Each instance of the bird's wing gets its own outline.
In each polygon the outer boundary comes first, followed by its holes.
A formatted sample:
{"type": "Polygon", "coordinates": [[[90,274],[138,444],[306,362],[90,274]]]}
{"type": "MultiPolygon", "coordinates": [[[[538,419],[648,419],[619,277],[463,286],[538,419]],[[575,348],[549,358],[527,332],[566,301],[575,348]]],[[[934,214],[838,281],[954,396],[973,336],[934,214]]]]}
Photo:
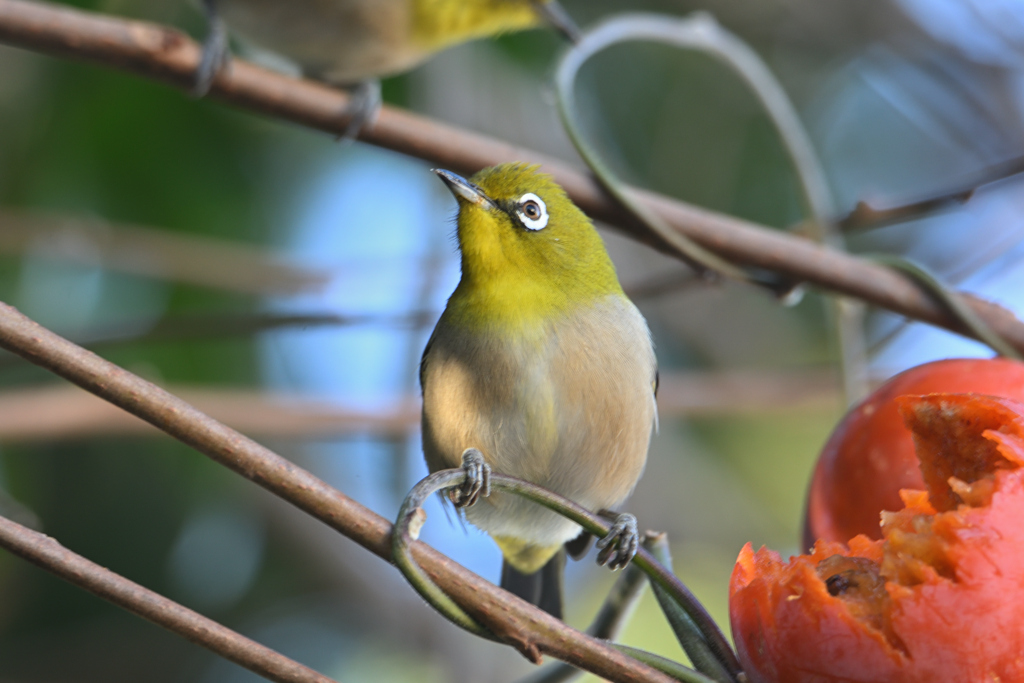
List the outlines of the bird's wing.
{"type": "Polygon", "coordinates": [[[436,335],[436,328],[435,328],[423,350],[419,366],[419,381],[422,395],[426,373],[426,368],[429,354],[434,343],[436,335]]]}

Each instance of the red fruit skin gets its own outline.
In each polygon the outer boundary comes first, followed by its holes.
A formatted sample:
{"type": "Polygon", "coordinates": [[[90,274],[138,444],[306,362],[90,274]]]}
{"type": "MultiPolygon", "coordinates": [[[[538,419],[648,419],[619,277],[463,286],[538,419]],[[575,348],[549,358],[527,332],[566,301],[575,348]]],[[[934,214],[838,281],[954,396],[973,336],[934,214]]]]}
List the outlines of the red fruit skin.
{"type": "MultiPolygon", "coordinates": [[[[1009,400],[975,395],[942,395],[901,399],[910,423],[915,409],[925,406],[927,418],[940,422],[952,410],[964,423],[989,423],[995,415],[1002,426],[979,433],[976,438],[994,442],[1006,461],[993,471],[995,487],[989,503],[980,507],[961,506],[938,515],[923,492],[906,491],[906,507],[891,517],[882,542],[859,536],[852,539],[849,548],[839,543],[818,540],[813,552],[783,563],[778,554],[763,548],[755,553],[749,543],[741,551],[730,582],[730,621],[740,660],[751,683],[850,683],[855,682],[930,683],[1024,683],[1024,467],[1024,405],[1009,400]],[[893,541],[893,526],[907,527],[924,516],[931,518],[933,535],[940,540],[954,572],[947,578],[931,570],[920,583],[908,586],[887,580],[884,588],[891,601],[892,640],[852,615],[844,599],[830,595],[814,567],[833,554],[866,558],[880,562],[893,541]]],[[[919,419],[915,429],[934,428],[919,419]]]]}
{"type": "Polygon", "coordinates": [[[880,539],[879,512],[901,509],[900,489],[924,489],[910,431],[905,427],[894,400],[901,395],[920,395],[936,393],[978,393],[1024,401],[1024,363],[1002,358],[990,359],[950,359],[923,364],[896,375],[845,416],[822,450],[810,483],[805,516],[803,547],[809,549],[817,538],[845,543],[859,533],[874,539],[880,539]]]}

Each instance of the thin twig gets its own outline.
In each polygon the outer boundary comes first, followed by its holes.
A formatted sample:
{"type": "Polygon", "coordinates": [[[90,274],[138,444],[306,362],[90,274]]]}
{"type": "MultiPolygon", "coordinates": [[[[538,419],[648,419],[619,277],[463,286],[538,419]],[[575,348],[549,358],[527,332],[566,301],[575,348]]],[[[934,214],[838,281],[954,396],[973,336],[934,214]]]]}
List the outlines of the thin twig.
{"type": "Polygon", "coordinates": [[[688,25],[671,17],[667,22],[652,15],[617,15],[587,31],[581,39],[564,53],[556,69],[554,82],[560,119],[567,134],[577,151],[608,193],[651,231],[672,247],[675,255],[689,265],[704,279],[712,280],[720,276],[762,285],[774,290],[791,288],[785,283],[762,283],[754,276],[693,241],[690,237],[675,230],[645,204],[635,198],[632,191],[603,160],[586,138],[579,123],[575,93],[575,82],[580,69],[593,56],[611,46],[628,40],[663,39],[673,44],[679,33],[686,37],[688,25]]]}
{"type": "MultiPolygon", "coordinates": [[[[433,494],[462,484],[467,476],[465,469],[449,469],[436,472],[417,483],[403,502],[396,521],[392,541],[393,560],[416,591],[433,607],[448,620],[473,634],[494,641],[493,634],[459,606],[423,572],[409,552],[412,541],[417,538],[426,518],[422,505],[433,494]]],[[[573,502],[537,485],[512,477],[491,472],[489,487],[516,494],[538,503],[580,524],[585,530],[603,537],[608,533],[609,527],[605,522],[573,502]]],[[[642,650],[614,644],[615,648],[681,681],[694,683],[738,683],[738,679],[730,677],[713,681],[681,664],[642,650]]],[[[738,668],[734,654],[709,616],[711,631],[705,632],[691,620],[687,622],[693,637],[704,642],[705,634],[713,641],[724,646],[724,659],[738,668]]],[[[645,561],[636,562],[637,567],[651,576],[652,583],[659,588],[651,568],[644,565],[657,562],[648,553],[645,561]]],[[[690,597],[690,608],[703,613],[703,607],[690,597]]],[[[729,664],[719,664],[719,670],[729,664]]]]}
{"type": "MultiPolygon", "coordinates": [[[[640,568],[630,562],[616,581],[587,631],[590,635],[607,640],[615,640],[620,636],[640,601],[647,583],[646,577],[640,568]]],[[[650,544],[665,535],[660,532],[647,531],[641,541],[641,545],[650,551],[650,544]]]]}
{"type": "MultiPolygon", "coordinates": [[[[641,598],[647,585],[646,575],[637,565],[630,563],[615,582],[587,631],[590,635],[610,641],[616,640],[624,629],[641,598]]],[[[567,683],[582,675],[581,671],[567,664],[557,663],[519,680],[518,683],[567,683]]],[[[640,543],[649,550],[652,542],[657,542],[658,537],[664,537],[664,533],[647,531],[640,543]]]]}
{"type": "MultiPolygon", "coordinates": [[[[0,346],[72,382],[131,413],[310,514],[389,562],[392,524],[313,475],[239,433],[220,424],[182,400],[48,331],[6,304],[0,303],[0,346]]],[[[572,628],[497,587],[424,544],[416,542],[412,547],[413,556],[434,582],[493,633],[536,663],[545,653],[615,682],[649,681],[667,683],[671,679],[603,643],[572,628]]]]}
{"type": "Polygon", "coordinates": [[[839,382],[831,369],[794,370],[787,372],[755,371],[707,371],[665,372],[661,374],[658,393],[658,410],[661,418],[774,413],[790,410],[805,410],[816,407],[836,408],[842,405],[839,382]]]}
{"type": "Polygon", "coordinates": [[[990,184],[1024,173],[1024,156],[1018,156],[1007,161],[990,166],[959,187],[932,195],[915,201],[885,208],[876,208],[866,201],[861,200],[849,214],[837,222],[838,226],[845,231],[853,232],[870,230],[917,219],[929,215],[961,206],[968,202],[978,190],[990,184]]]}
{"type": "Polygon", "coordinates": [[[422,507],[426,500],[435,493],[462,484],[467,476],[463,469],[448,469],[431,474],[416,484],[403,501],[399,511],[392,535],[392,560],[410,584],[426,602],[452,623],[474,635],[491,640],[496,640],[495,636],[451,599],[419,566],[411,555],[411,545],[419,536],[427,515],[422,507]]]}
{"type": "MultiPolygon", "coordinates": [[[[632,561],[647,574],[651,581],[665,591],[686,613],[699,636],[706,641],[711,651],[733,678],[743,674],[735,654],[721,630],[703,606],[682,582],[642,546],[632,561]]],[[[607,521],[570,500],[538,485],[510,476],[492,472],[489,478],[491,487],[525,498],[549,509],[577,523],[586,531],[602,539],[609,532],[610,526],[607,521]]],[[[457,485],[464,480],[465,471],[461,469],[439,471],[419,482],[404,502],[398,516],[401,534],[393,539],[393,553],[404,554],[403,546],[407,543],[406,534],[415,537],[423,521],[421,503],[434,491],[457,485]]],[[[403,558],[402,570],[424,598],[451,620],[461,625],[474,619],[458,607],[453,605],[443,589],[439,592],[417,573],[413,558],[403,558]]],[[[467,629],[475,632],[476,623],[467,629]]]]}
{"type": "Polygon", "coordinates": [[[0,546],[67,581],[179,635],[267,679],[281,683],[334,683],[331,679],[227,628],[214,621],[114,573],[66,549],[54,539],[0,516],[0,546]]]}
{"type": "MultiPolygon", "coordinates": [[[[370,434],[387,438],[401,438],[417,432],[420,425],[420,400],[414,393],[396,397],[387,408],[361,410],[308,395],[279,393],[248,389],[175,385],[165,388],[217,420],[237,430],[264,438],[313,440],[338,438],[354,434],[370,434]]],[[[834,373],[823,371],[761,372],[732,372],[668,372],[661,375],[659,387],[659,414],[662,419],[778,413],[788,411],[842,406],[834,373]]],[[[159,433],[150,425],[92,395],[69,385],[19,387],[0,391],[0,442],[91,438],[105,436],[145,435],[159,433]]]]}
{"type": "MultiPolygon", "coordinates": [[[[697,263],[698,272],[712,271],[766,286],[790,301],[799,299],[799,287],[793,283],[744,272],[729,264],[725,267],[716,255],[711,261],[706,250],[681,236],[645,205],[635,199],[633,193],[610,169],[586,140],[580,127],[575,104],[575,79],[582,65],[593,56],[617,44],[640,41],[661,43],[709,55],[729,67],[753,94],[772,123],[796,171],[805,212],[811,219],[812,232],[819,243],[840,251],[844,248],[843,238],[832,223],[834,202],[826,176],[797,112],[781,85],[758,54],[739,38],[722,27],[708,13],[698,12],[686,18],[644,13],[614,15],[585,33],[581,41],[566,52],[556,71],[555,83],[561,120],[578,152],[609,192],[654,232],[676,247],[684,260],[697,263]]],[[[866,357],[860,305],[829,298],[827,304],[834,324],[847,403],[853,405],[867,393],[866,357]]]]}
{"type": "MultiPolygon", "coordinates": [[[[761,58],[742,40],[719,25],[709,13],[698,12],[686,18],[646,13],[616,14],[587,32],[582,40],[568,51],[558,69],[556,82],[562,102],[562,111],[575,142],[583,142],[587,157],[593,156],[585,142],[575,140],[581,136],[573,114],[573,81],[582,64],[594,55],[616,44],[638,41],[657,42],[710,55],[730,68],[749,88],[774,126],[792,162],[801,184],[801,196],[806,212],[813,218],[820,241],[833,246],[841,238],[830,223],[835,208],[824,171],[796,111],[785,92],[761,58]]],[[[624,189],[619,181],[607,172],[603,162],[593,169],[609,185],[624,189]]]]}
{"type": "MultiPolygon", "coordinates": [[[[909,277],[878,264],[872,263],[782,232],[645,191],[635,190],[634,195],[663,218],[671,227],[732,263],[773,271],[791,280],[806,282],[912,318],[970,335],[960,322],[909,277]]],[[[84,60],[170,84],[186,92],[191,87],[201,54],[199,45],[177,30],[141,22],[123,20],[62,6],[24,0],[0,0],[0,41],[53,55],[84,60]]],[[[414,156],[465,174],[509,160],[539,163],[564,187],[574,202],[592,218],[615,226],[638,240],[665,251],[671,251],[664,241],[625,212],[593,178],[542,154],[386,106],[375,124],[364,128],[360,137],[366,142],[414,156]]],[[[348,123],[339,113],[347,110],[348,95],[319,83],[291,78],[236,59],[216,80],[209,96],[242,108],[338,135],[348,123]]],[[[1018,350],[1024,351],[1024,323],[1011,316],[995,315],[983,302],[970,305],[1018,350]]]]}
{"type": "MultiPolygon", "coordinates": [[[[286,313],[220,311],[213,313],[183,314],[165,317],[154,323],[151,319],[128,320],[77,330],[63,331],[63,335],[75,343],[93,350],[131,344],[190,341],[254,335],[259,333],[289,328],[347,327],[366,326],[425,328],[440,315],[439,311],[422,310],[396,314],[286,313]]],[[[10,364],[12,358],[0,356],[0,369],[10,364]]]]}
{"type": "MultiPolygon", "coordinates": [[[[309,440],[330,439],[356,434],[383,437],[405,437],[418,431],[420,420],[419,401],[412,394],[386,409],[358,410],[317,398],[240,389],[179,386],[169,387],[170,392],[180,397],[212,417],[240,431],[262,437],[309,440]]],[[[153,426],[74,386],[58,385],[0,391],[0,441],[12,442],[133,435],[150,435],[160,433],[153,426]]]]}
{"type": "MultiPolygon", "coordinates": [[[[207,340],[239,336],[247,336],[290,328],[301,328],[373,326],[421,330],[436,321],[440,311],[415,310],[407,313],[389,314],[288,313],[251,312],[245,313],[225,311],[210,313],[171,315],[153,323],[151,319],[131,320],[101,325],[76,331],[67,331],[62,334],[75,343],[95,351],[133,344],[207,340]]],[[[22,363],[16,356],[0,352],[0,371],[22,363]]]]}
{"type": "Polygon", "coordinates": [[[245,294],[269,296],[286,296],[321,291],[331,279],[330,273],[299,266],[265,248],[206,236],[179,233],[147,227],[112,223],[85,216],[3,210],[0,214],[0,254],[23,255],[29,252],[37,256],[148,277],[245,294]]]}
{"type": "Polygon", "coordinates": [[[682,683],[715,683],[717,682],[701,673],[672,660],[653,653],[621,644],[616,643],[612,646],[638,660],[671,676],[682,683]]]}
{"type": "Polygon", "coordinates": [[[952,312],[960,318],[972,331],[973,336],[986,344],[1002,356],[1018,360],[1024,360],[1024,356],[992,330],[985,320],[980,318],[961,295],[946,288],[935,275],[919,264],[907,258],[885,254],[876,254],[869,257],[908,274],[926,288],[952,312]]]}
{"type": "MultiPolygon", "coordinates": [[[[696,669],[719,683],[730,683],[731,678],[714,656],[704,639],[699,637],[690,618],[663,588],[656,583],[651,583],[654,594],[679,642],[696,669]]],[[[664,534],[658,542],[652,543],[648,548],[652,555],[669,571],[673,571],[671,554],[667,538],[664,534]]]]}

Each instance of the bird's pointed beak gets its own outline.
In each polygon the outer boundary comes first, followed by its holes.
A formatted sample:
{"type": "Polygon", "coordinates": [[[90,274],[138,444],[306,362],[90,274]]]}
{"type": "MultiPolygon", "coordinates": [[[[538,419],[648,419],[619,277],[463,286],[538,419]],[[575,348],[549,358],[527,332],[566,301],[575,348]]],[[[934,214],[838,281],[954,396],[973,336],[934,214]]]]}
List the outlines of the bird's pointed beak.
{"type": "Polygon", "coordinates": [[[461,176],[450,171],[439,169],[432,169],[434,173],[438,175],[455,197],[488,210],[496,208],[495,203],[477,186],[461,176]]]}
{"type": "Polygon", "coordinates": [[[533,0],[537,12],[542,17],[572,43],[576,44],[581,40],[582,32],[558,0],[533,0]]]}

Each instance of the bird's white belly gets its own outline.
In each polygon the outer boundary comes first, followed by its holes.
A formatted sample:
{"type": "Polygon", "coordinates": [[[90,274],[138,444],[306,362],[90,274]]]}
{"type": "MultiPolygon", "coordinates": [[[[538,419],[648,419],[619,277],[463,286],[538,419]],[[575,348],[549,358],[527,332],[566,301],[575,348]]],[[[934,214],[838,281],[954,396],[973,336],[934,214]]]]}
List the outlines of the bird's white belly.
{"type": "MultiPolygon", "coordinates": [[[[655,414],[653,387],[655,361],[646,323],[631,302],[615,296],[550,325],[540,342],[515,343],[443,328],[441,323],[424,361],[424,451],[431,470],[459,466],[464,449],[478,447],[495,471],[529,480],[559,493],[592,510],[615,507],[628,496],[642,473],[655,414]]],[[[525,499],[496,491],[465,512],[470,522],[493,535],[512,537],[543,546],[562,544],[579,534],[579,526],[525,499]]]]}

